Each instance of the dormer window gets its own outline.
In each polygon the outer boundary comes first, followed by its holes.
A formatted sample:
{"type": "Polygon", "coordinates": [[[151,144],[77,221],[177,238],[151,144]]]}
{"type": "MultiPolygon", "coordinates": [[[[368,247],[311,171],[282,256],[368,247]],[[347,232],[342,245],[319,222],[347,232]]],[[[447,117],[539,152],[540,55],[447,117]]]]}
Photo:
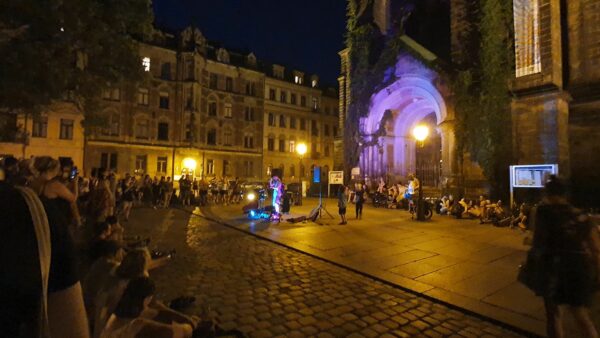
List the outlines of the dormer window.
{"type": "Polygon", "coordinates": [[[312,84],[311,84],[313,88],[317,87],[318,83],[319,82],[315,79],[313,79],[312,82],[312,84]]]}
{"type": "Polygon", "coordinates": [[[275,78],[282,79],[284,78],[284,72],[285,68],[283,66],[277,65],[273,65],[273,75],[275,78]]]}
{"type": "Polygon", "coordinates": [[[256,56],[252,53],[250,53],[247,57],[247,62],[249,66],[251,66],[255,67],[257,65],[257,61],[256,56]]]}
{"type": "Polygon", "coordinates": [[[303,84],[304,74],[298,71],[294,71],[294,83],[296,84],[301,85],[303,84]]]}
{"type": "Polygon", "coordinates": [[[217,53],[217,59],[219,62],[226,63],[230,63],[229,54],[225,49],[221,48],[220,48],[217,53]]]}
{"type": "Polygon", "coordinates": [[[144,57],[142,60],[142,65],[145,72],[149,72],[150,70],[151,63],[151,59],[148,57],[144,57]]]}

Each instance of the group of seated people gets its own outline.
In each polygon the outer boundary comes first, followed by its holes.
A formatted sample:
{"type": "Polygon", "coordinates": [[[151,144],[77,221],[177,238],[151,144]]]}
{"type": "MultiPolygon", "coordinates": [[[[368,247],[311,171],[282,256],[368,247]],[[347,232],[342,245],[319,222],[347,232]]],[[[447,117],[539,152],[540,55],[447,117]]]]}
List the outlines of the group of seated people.
{"type": "Polygon", "coordinates": [[[497,226],[504,226],[517,227],[523,230],[528,230],[527,221],[528,209],[527,205],[523,204],[519,207],[519,214],[513,216],[510,211],[505,208],[501,200],[494,203],[481,195],[478,200],[470,200],[463,197],[457,201],[452,195],[448,196],[443,196],[436,206],[436,208],[439,214],[453,216],[457,218],[466,218],[479,219],[481,224],[487,223],[491,223],[497,226]]]}

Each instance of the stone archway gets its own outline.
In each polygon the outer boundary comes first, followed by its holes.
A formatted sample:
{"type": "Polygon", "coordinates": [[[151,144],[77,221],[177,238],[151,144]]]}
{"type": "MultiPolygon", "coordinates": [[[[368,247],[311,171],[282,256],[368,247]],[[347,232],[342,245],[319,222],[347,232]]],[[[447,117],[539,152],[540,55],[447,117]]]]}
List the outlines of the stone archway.
{"type": "Polygon", "coordinates": [[[416,143],[412,136],[412,131],[415,126],[425,120],[434,120],[431,133],[434,137],[439,134],[441,146],[441,153],[439,157],[442,163],[439,182],[447,181],[454,173],[453,166],[454,136],[445,99],[440,89],[436,86],[438,74],[426,67],[420,62],[410,56],[405,56],[400,58],[395,68],[396,81],[375,93],[371,98],[370,107],[368,116],[361,121],[361,132],[365,144],[361,148],[360,165],[361,171],[367,179],[375,180],[380,177],[404,180],[409,173],[414,173],[416,168],[416,143]],[[386,129],[382,134],[382,127],[386,129]]]}

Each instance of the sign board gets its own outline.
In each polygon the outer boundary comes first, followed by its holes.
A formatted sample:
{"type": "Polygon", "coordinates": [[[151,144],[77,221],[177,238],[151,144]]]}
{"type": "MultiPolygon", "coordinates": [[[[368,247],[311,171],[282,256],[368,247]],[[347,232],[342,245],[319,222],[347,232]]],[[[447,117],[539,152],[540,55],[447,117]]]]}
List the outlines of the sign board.
{"type": "Polygon", "coordinates": [[[514,188],[543,188],[548,176],[558,174],[558,165],[552,164],[546,165],[520,165],[510,166],[511,186],[514,188]]]}
{"type": "Polygon", "coordinates": [[[316,165],[313,169],[313,183],[321,183],[321,167],[317,166],[316,165]]]}
{"type": "Polygon", "coordinates": [[[541,164],[539,165],[516,165],[510,166],[510,198],[511,208],[514,204],[514,195],[513,188],[530,188],[539,189],[543,188],[549,175],[558,175],[558,164],[541,164]]]}
{"type": "Polygon", "coordinates": [[[344,175],[343,171],[330,171],[329,174],[329,184],[343,184],[344,180],[344,175]]]}
{"type": "Polygon", "coordinates": [[[354,181],[354,179],[359,179],[360,177],[360,167],[355,167],[351,169],[351,177],[354,181]]]}

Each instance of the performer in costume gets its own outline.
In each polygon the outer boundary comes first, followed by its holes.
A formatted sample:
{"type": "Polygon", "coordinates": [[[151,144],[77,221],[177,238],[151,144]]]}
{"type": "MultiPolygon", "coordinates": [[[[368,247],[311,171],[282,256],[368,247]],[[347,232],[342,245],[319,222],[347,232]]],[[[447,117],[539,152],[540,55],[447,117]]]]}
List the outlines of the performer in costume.
{"type": "Polygon", "coordinates": [[[281,181],[278,176],[273,176],[270,181],[270,187],[272,190],[272,204],[275,210],[275,214],[277,218],[280,216],[281,205],[283,194],[283,185],[281,181]]]}

